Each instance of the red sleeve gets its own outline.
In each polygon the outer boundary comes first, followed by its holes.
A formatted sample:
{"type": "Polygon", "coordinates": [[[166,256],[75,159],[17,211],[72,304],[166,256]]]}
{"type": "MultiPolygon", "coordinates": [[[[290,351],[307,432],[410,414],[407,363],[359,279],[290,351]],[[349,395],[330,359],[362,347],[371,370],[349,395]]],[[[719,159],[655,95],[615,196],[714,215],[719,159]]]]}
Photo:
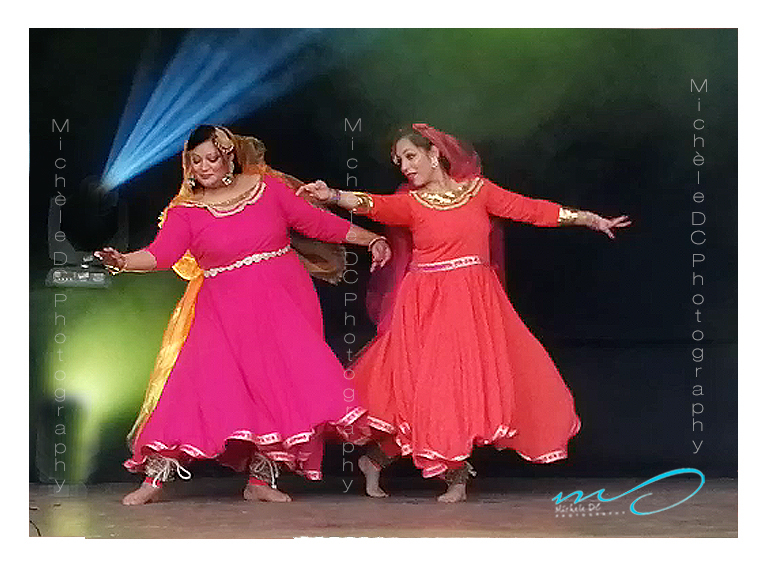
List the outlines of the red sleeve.
{"type": "Polygon", "coordinates": [[[157,263],[155,270],[166,270],[173,266],[185,253],[189,248],[191,240],[191,230],[187,215],[178,207],[174,207],[167,210],[165,220],[152,243],[144,249],[153,255],[157,263]]]}
{"type": "Polygon", "coordinates": [[[410,226],[412,218],[412,199],[408,193],[398,193],[391,195],[381,195],[366,193],[370,198],[372,202],[372,208],[368,211],[360,210],[358,214],[363,214],[376,221],[384,224],[396,226],[410,226]]]}
{"type": "Polygon", "coordinates": [[[294,229],[308,237],[328,242],[344,242],[351,225],[350,221],[312,205],[303,198],[296,195],[292,189],[276,178],[269,178],[267,189],[275,192],[289,225],[294,229]]]}
{"type": "Polygon", "coordinates": [[[504,189],[489,181],[484,178],[481,191],[486,193],[486,207],[489,214],[494,216],[511,219],[517,221],[542,226],[552,227],[558,225],[560,205],[546,200],[530,198],[504,189]]]}

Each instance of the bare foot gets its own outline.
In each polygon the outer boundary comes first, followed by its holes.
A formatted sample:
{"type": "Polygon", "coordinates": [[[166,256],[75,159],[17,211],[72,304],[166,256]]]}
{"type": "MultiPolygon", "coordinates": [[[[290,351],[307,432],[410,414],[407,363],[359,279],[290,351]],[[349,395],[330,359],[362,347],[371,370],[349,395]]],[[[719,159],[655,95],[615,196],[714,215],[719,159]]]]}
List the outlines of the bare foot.
{"type": "Polygon", "coordinates": [[[144,482],[138,489],[128,494],[122,499],[122,503],[129,506],[140,505],[151,502],[157,501],[162,488],[159,486],[155,486],[150,483],[144,482]]]}
{"type": "Polygon", "coordinates": [[[456,483],[449,487],[445,493],[438,497],[438,502],[449,503],[453,503],[467,500],[466,491],[466,483],[456,483]]]}
{"type": "Polygon", "coordinates": [[[266,485],[262,485],[248,484],[244,491],[244,498],[247,500],[257,500],[271,502],[291,502],[291,497],[288,495],[276,489],[266,485]]]}
{"type": "Polygon", "coordinates": [[[380,471],[370,458],[364,455],[358,459],[358,464],[365,477],[366,483],[366,494],[371,497],[378,498],[383,498],[389,496],[379,487],[380,475],[380,471]]]}

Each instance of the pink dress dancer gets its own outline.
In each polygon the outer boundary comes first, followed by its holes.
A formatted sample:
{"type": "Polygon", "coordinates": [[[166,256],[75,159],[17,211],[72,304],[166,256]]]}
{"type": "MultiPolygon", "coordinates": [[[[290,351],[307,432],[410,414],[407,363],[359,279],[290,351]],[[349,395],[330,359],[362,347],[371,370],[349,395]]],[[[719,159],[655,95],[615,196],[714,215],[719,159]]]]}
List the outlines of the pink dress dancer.
{"type": "Polygon", "coordinates": [[[279,178],[266,176],[251,189],[252,194],[227,211],[199,202],[182,203],[168,210],[166,219],[154,242],[146,248],[157,260],[156,270],[169,269],[188,249],[205,271],[205,280],[197,298],[193,322],[156,407],[132,445],[133,456],[123,464],[130,471],[151,474],[147,466],[156,455],[161,463],[174,463],[180,477],[189,472],[181,466],[194,459],[214,459],[240,472],[254,463],[272,467],[276,461],[311,480],[320,480],[324,430],[346,428],[365,412],[357,407],[349,407],[342,393],[347,387],[342,366],[325,341],[319,302],[310,277],[290,243],[290,228],[317,240],[342,243],[351,225],[348,221],[313,206],[294,194],[279,178]]]}

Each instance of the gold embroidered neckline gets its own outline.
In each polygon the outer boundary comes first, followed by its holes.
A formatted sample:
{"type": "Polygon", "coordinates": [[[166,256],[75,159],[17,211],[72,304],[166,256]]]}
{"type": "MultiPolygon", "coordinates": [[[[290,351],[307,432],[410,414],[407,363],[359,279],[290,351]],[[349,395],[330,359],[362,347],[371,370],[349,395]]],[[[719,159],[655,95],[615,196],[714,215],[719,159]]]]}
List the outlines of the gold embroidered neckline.
{"type": "Polygon", "coordinates": [[[260,197],[266,184],[261,180],[252,187],[238,196],[228,200],[215,203],[205,203],[200,201],[192,200],[181,202],[180,205],[190,207],[197,207],[206,209],[212,214],[217,217],[227,216],[235,214],[241,211],[249,204],[255,203],[260,197]]]}
{"type": "Polygon", "coordinates": [[[257,184],[252,187],[236,196],[227,200],[213,203],[204,203],[215,208],[222,209],[232,206],[249,197],[254,190],[257,186],[257,184]]]}
{"type": "Polygon", "coordinates": [[[430,191],[410,191],[410,194],[419,202],[427,207],[439,210],[447,210],[459,207],[468,202],[478,191],[482,184],[482,180],[478,177],[461,184],[457,189],[441,193],[430,191]]]}

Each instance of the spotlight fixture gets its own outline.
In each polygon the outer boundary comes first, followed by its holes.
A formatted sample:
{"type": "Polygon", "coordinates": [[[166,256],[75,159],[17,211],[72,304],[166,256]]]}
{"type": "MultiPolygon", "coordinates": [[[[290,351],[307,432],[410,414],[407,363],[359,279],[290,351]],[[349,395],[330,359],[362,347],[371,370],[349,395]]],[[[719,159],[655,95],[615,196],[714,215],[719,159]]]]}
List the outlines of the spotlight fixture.
{"type": "MultiPolygon", "coordinates": [[[[61,229],[62,211],[64,205],[57,203],[57,197],[50,199],[48,222],[49,257],[53,260],[54,267],[49,270],[45,282],[46,286],[57,287],[106,288],[110,286],[112,277],[100,259],[94,256],[93,252],[80,251],[75,248],[61,229]]],[[[106,225],[101,226],[96,222],[99,241],[116,248],[126,249],[128,241],[128,215],[127,204],[119,198],[119,192],[107,191],[95,181],[96,177],[88,177],[82,183],[79,192],[87,198],[82,200],[81,205],[88,201],[87,211],[95,216],[96,221],[110,210],[117,209],[117,227],[106,225]]]]}
{"type": "Polygon", "coordinates": [[[85,256],[85,261],[79,266],[71,266],[69,265],[53,268],[48,273],[46,279],[46,285],[52,287],[76,287],[99,288],[105,288],[110,286],[112,277],[106,269],[96,266],[91,265],[89,262],[99,260],[92,255],[85,256]]]}

